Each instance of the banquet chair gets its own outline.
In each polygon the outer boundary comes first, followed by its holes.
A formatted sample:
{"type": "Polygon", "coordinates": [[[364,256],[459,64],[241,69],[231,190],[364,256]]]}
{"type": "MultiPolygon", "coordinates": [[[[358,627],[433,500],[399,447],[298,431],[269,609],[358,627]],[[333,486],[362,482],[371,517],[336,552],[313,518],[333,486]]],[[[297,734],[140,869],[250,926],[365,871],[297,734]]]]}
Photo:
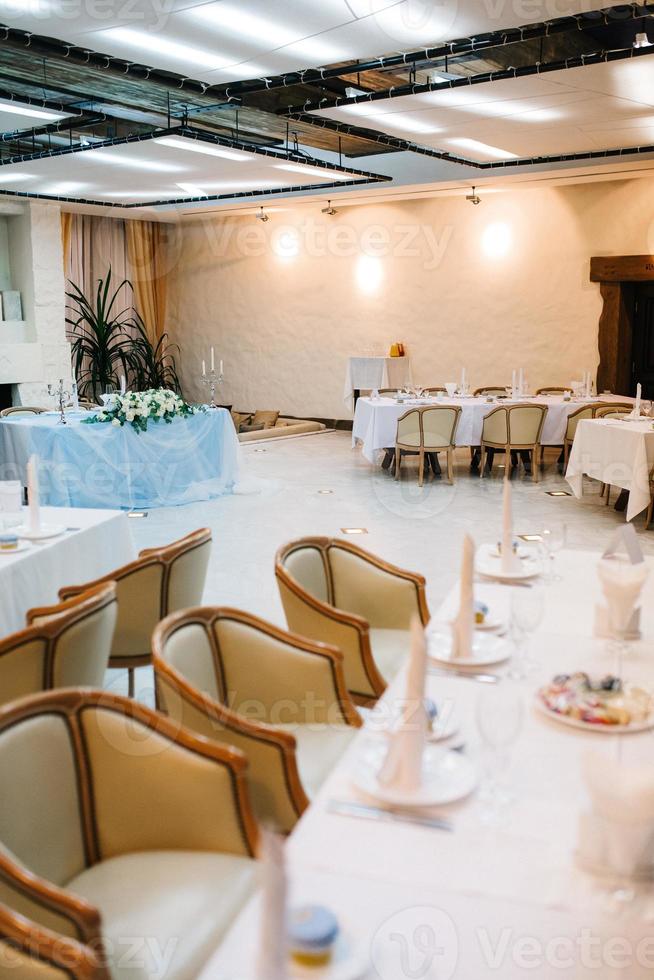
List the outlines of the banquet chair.
{"type": "Polygon", "coordinates": [[[423,486],[425,456],[429,457],[433,470],[437,472],[437,453],[442,451],[447,453],[447,465],[448,483],[453,484],[453,456],[455,449],[455,439],[461,413],[461,406],[427,406],[407,411],[399,418],[397,423],[395,453],[395,480],[400,478],[402,455],[419,455],[419,470],[418,485],[423,486]]]}
{"type": "Polygon", "coordinates": [[[246,779],[247,762],[241,752],[198,737],[137,702],[101,691],[68,689],[31,697],[0,710],[0,778],[3,800],[0,809],[0,902],[39,926],[93,948],[106,963],[106,977],[145,980],[161,975],[161,954],[166,953],[165,980],[187,980],[198,975],[256,886],[257,826],[251,808],[246,779]]]}
{"type": "Polygon", "coordinates": [[[596,405],[593,417],[597,418],[612,417],[624,417],[633,411],[634,405],[630,403],[618,402],[614,403],[599,403],[596,405]]]}
{"type": "Polygon", "coordinates": [[[4,409],[0,411],[0,418],[4,418],[12,416],[18,416],[16,417],[42,414],[48,411],[46,408],[27,406],[12,406],[4,409]]]}
{"type": "Polygon", "coordinates": [[[428,387],[423,389],[424,394],[428,395],[441,394],[447,394],[447,389],[442,386],[435,386],[433,387],[428,387]]]}
{"type": "Polygon", "coordinates": [[[82,593],[77,597],[53,607],[31,609],[27,614],[27,628],[0,639],[0,706],[25,696],[53,688],[85,686],[102,687],[108,663],[117,613],[116,590],[114,583],[108,583],[82,593]]]}
{"type": "Polygon", "coordinates": [[[108,975],[94,950],[72,938],[62,936],[33,922],[0,903],[0,976],[17,980],[84,980],[108,980],[108,975]]]}
{"type": "Polygon", "coordinates": [[[99,404],[92,400],[80,398],[78,402],[80,408],[88,410],[95,410],[100,409],[101,406],[99,404]]]}
{"type": "Polygon", "coordinates": [[[507,386],[483,386],[485,387],[480,387],[474,390],[473,394],[475,397],[483,395],[500,395],[505,396],[507,392],[507,386]]]}
{"type": "Polygon", "coordinates": [[[348,690],[356,703],[365,705],[376,701],[405,660],[410,646],[410,623],[416,614],[424,626],[430,618],[425,595],[425,580],[423,576],[398,568],[346,541],[324,537],[306,537],[291,542],[278,549],[275,561],[275,573],[289,629],[296,634],[337,647],[344,656],[343,667],[348,690]]]}
{"type": "Polygon", "coordinates": [[[540,395],[559,394],[563,395],[567,392],[572,394],[572,388],[568,387],[552,386],[546,386],[537,389],[535,393],[536,396],[540,395]]]}
{"type": "Polygon", "coordinates": [[[60,599],[67,599],[102,583],[115,581],[117,589],[118,614],[109,663],[111,669],[128,669],[128,690],[130,698],[134,696],[134,672],[137,667],[151,664],[151,635],[156,624],[171,612],[198,605],[202,599],[211,546],[211,531],[204,527],[167,546],[142,550],[136,560],[90,583],[64,587],[59,590],[60,599]]]}
{"type": "Polygon", "coordinates": [[[532,459],[532,481],[537,482],[542,450],[540,439],[547,410],[546,406],[526,403],[521,405],[502,406],[494,409],[485,416],[482,427],[480,476],[484,476],[488,448],[505,451],[505,463],[507,473],[511,464],[511,451],[530,451],[532,459]]]}
{"type": "Polygon", "coordinates": [[[596,417],[596,413],[601,409],[604,403],[595,402],[584,405],[569,415],[567,419],[566,428],[563,445],[563,450],[562,467],[564,473],[567,468],[569,455],[574,439],[579,421],[596,417]]]}
{"type": "Polygon", "coordinates": [[[255,814],[262,823],[284,833],[290,832],[362,723],[345,685],[341,652],[334,647],[295,636],[246,613],[227,608],[198,608],[172,614],[156,627],[153,637],[153,659],[158,706],[172,719],[206,738],[241,749],[248,758],[248,782],[255,814]]]}

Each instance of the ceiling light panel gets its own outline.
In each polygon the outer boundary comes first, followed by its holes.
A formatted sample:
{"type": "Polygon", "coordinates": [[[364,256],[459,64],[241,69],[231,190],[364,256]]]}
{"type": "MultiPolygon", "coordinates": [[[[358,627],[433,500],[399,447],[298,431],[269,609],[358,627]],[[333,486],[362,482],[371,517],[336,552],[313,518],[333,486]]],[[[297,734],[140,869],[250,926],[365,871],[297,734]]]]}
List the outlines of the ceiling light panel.
{"type": "Polygon", "coordinates": [[[300,163],[282,163],[278,157],[215,146],[188,138],[174,136],[129,143],[32,160],[27,168],[26,163],[0,166],[0,189],[119,203],[152,202],[204,196],[238,194],[256,190],[272,190],[355,179],[358,175],[300,163]],[[225,151],[217,156],[208,151],[215,150],[225,151]]]}

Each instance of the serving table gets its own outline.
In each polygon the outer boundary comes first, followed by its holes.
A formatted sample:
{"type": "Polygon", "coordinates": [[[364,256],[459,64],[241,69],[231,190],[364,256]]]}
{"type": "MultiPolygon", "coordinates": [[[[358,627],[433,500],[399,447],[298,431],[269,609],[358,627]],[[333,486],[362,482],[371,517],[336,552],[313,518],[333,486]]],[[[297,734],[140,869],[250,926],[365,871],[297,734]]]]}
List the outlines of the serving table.
{"type": "Polygon", "coordinates": [[[451,398],[445,396],[439,397],[411,399],[399,404],[395,398],[383,397],[376,399],[365,397],[359,399],[356,406],[352,432],[353,445],[361,443],[363,456],[371,462],[375,462],[377,452],[395,445],[397,422],[401,415],[412,408],[430,405],[451,405],[460,406],[462,410],[456,436],[456,446],[477,446],[480,442],[484,417],[497,407],[528,403],[545,405],[548,410],[544,423],[541,444],[559,446],[563,444],[568,416],[590,402],[603,401],[616,401],[617,396],[602,395],[597,398],[564,400],[561,396],[526,396],[518,400],[508,398],[489,402],[485,396],[451,398]]]}
{"type": "Polygon", "coordinates": [[[83,420],[93,413],[70,413],[66,425],[58,424],[59,412],[0,419],[0,480],[21,479],[25,484],[27,460],[34,453],[40,457],[41,502],[55,506],[130,508],[154,508],[206,500],[232,491],[237,478],[239,457],[239,443],[230,414],[224,409],[214,409],[192,416],[174,418],[170,423],[149,421],[147,432],[137,432],[131,425],[115,426],[109,423],[86,424],[83,420]]]}
{"type": "Polygon", "coordinates": [[[654,429],[652,420],[595,419],[582,421],[578,424],[566,472],[566,479],[578,499],[583,495],[583,476],[586,475],[608,485],[619,487],[629,492],[626,514],[627,520],[631,520],[648,507],[651,498],[650,475],[654,466],[654,429]]]}
{"type": "Polygon", "coordinates": [[[361,390],[368,390],[394,387],[401,388],[412,381],[410,357],[357,356],[348,358],[344,391],[344,401],[351,407],[356,406],[361,390]]]}
{"type": "MultiPolygon", "coordinates": [[[[130,522],[124,512],[103,510],[43,507],[40,512],[43,525],[63,525],[64,533],[56,537],[30,544],[26,549],[13,553],[0,553],[0,637],[25,627],[25,612],[33,607],[53,604],[58,601],[57,594],[59,587],[68,584],[77,584],[97,578],[135,559],[136,552],[130,529],[130,522]]],[[[29,518],[24,507],[25,522],[29,518]]]]}
{"type": "MultiPolygon", "coordinates": [[[[512,680],[499,667],[500,682],[491,686],[443,672],[429,674],[426,692],[444,713],[451,710],[465,754],[482,769],[486,754],[474,721],[479,699],[511,687],[522,699],[525,720],[513,747],[507,785],[511,798],[496,824],[485,822],[486,805],[479,791],[463,801],[428,812],[452,820],[453,832],[415,826],[408,822],[371,821],[329,812],[330,800],[362,800],[351,781],[354,763],[366,740],[384,737],[375,730],[373,713],[292,834],[288,846],[292,900],[327,903],[373,959],[380,934],[395,932],[395,963],[360,974],[368,980],[397,980],[413,974],[400,970],[402,947],[414,969],[422,962],[415,929],[433,924],[442,951],[425,977],[447,980],[537,978],[577,980],[595,977],[640,980],[652,975],[654,952],[650,923],[607,917],[604,911],[612,883],[577,867],[575,860],[578,820],[588,803],[581,779],[582,756],[591,748],[613,759],[619,750],[625,763],[651,761],[652,732],[623,736],[579,731],[547,718],[535,705],[535,691],[559,672],[587,670],[597,677],[617,669],[606,642],[592,637],[594,606],[600,598],[596,553],[565,551],[556,557],[561,579],[547,587],[544,619],[531,640],[536,669],[523,680],[512,680]],[[607,958],[618,936],[627,967],[614,970],[607,958]]],[[[244,980],[252,975],[258,912],[257,897],[251,901],[202,975],[200,980],[244,980]]],[[[650,655],[654,627],[654,561],[648,560],[651,571],[642,596],[642,641],[633,644],[625,661],[624,678],[654,685],[654,658],[650,655]]],[[[475,592],[501,620],[508,617],[512,587],[478,582],[475,592]]],[[[381,699],[385,707],[403,697],[405,680],[403,670],[381,699]]],[[[433,619],[447,622],[457,607],[458,584],[433,619]]]]}

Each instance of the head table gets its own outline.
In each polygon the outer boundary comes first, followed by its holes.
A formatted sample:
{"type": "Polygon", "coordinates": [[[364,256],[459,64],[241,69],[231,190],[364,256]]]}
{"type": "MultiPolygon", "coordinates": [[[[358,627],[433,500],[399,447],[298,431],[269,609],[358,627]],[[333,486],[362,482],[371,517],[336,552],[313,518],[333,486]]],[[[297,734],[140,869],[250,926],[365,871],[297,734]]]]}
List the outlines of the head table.
{"type": "MultiPolygon", "coordinates": [[[[505,666],[493,669],[502,677],[494,686],[441,672],[428,675],[426,694],[436,702],[441,713],[450,712],[463,753],[483,772],[486,755],[475,721],[481,698],[500,696],[509,689],[522,703],[523,723],[513,745],[506,780],[508,799],[496,823],[486,823],[484,794],[477,791],[463,801],[423,812],[452,820],[452,833],[404,822],[372,821],[330,812],[330,801],[365,801],[352,784],[352,773],[366,740],[383,738],[372,713],[292,834],[288,845],[291,903],[318,902],[332,907],[353,944],[361,948],[370,968],[357,974],[363,980],[394,980],[417,975],[436,980],[527,980],[591,980],[645,980],[654,971],[654,946],[651,923],[654,895],[639,915],[618,917],[610,900],[612,881],[580,868],[576,861],[579,819],[589,806],[582,778],[582,758],[592,748],[608,759],[650,765],[653,731],[622,736],[576,730],[545,717],[535,705],[535,690],[558,672],[586,670],[598,677],[617,670],[606,641],[592,638],[594,607],[601,597],[596,554],[564,550],[555,562],[562,579],[546,587],[545,614],[531,641],[534,669],[523,680],[511,680],[505,666]],[[440,951],[428,972],[417,973],[426,951],[415,930],[434,928],[440,951]],[[384,938],[388,959],[377,960],[378,943],[384,938]]],[[[198,980],[237,980],[253,976],[259,906],[254,897],[198,980]]],[[[650,574],[642,594],[642,641],[631,644],[624,666],[624,679],[654,684],[651,638],[654,633],[654,562],[649,558],[650,574]]],[[[499,584],[478,582],[474,593],[502,620],[508,620],[512,588],[499,584]]],[[[458,607],[458,584],[433,618],[447,623],[458,607]]],[[[404,697],[404,670],[383,695],[382,706],[404,697]]]]}
{"type": "Polygon", "coordinates": [[[614,395],[602,395],[588,399],[582,398],[564,400],[562,396],[525,396],[517,401],[509,398],[489,402],[485,396],[450,397],[448,396],[412,399],[399,403],[392,397],[361,398],[357,402],[353,425],[353,445],[361,443],[363,456],[373,463],[377,452],[395,445],[397,422],[401,415],[413,408],[424,406],[454,405],[462,408],[455,442],[459,446],[478,446],[480,441],[484,417],[495,408],[525,403],[545,405],[548,409],[543,428],[541,445],[562,445],[569,415],[588,404],[597,401],[634,401],[632,399],[614,395]]]}
{"type": "Polygon", "coordinates": [[[237,478],[239,457],[239,444],[230,414],[223,408],[187,417],[174,418],[170,423],[149,421],[147,432],[138,432],[129,425],[118,427],[109,423],[87,424],[82,421],[93,413],[69,413],[66,425],[58,424],[59,412],[0,419],[0,480],[25,479],[27,461],[32,454],[39,455],[41,502],[47,505],[129,509],[177,505],[210,499],[232,491],[237,478]]]}

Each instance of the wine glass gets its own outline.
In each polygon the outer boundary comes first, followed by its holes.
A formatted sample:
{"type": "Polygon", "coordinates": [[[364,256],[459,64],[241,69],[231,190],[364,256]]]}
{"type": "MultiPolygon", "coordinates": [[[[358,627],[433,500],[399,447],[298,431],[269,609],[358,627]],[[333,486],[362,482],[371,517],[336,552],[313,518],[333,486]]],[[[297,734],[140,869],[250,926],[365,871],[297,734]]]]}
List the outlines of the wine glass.
{"type": "Polygon", "coordinates": [[[544,527],[541,532],[542,542],[547,558],[547,565],[546,580],[549,582],[561,580],[561,576],[555,573],[555,555],[565,547],[567,536],[567,528],[566,523],[554,522],[544,527]]]}
{"type": "Polygon", "coordinates": [[[515,679],[523,679],[534,665],[534,661],[530,656],[530,637],[536,630],[543,620],[545,604],[544,588],[540,582],[533,582],[530,588],[515,588],[512,592],[510,610],[510,626],[514,647],[518,656],[517,662],[512,668],[509,676],[515,679]]]}
{"type": "Polygon", "coordinates": [[[476,723],[484,745],[485,762],[481,798],[488,804],[482,814],[483,822],[495,822],[500,815],[503,808],[511,799],[507,786],[507,777],[511,759],[511,750],[521,731],[524,717],[524,704],[522,695],[516,687],[505,681],[501,684],[483,691],[479,696],[476,707],[476,723]]]}

